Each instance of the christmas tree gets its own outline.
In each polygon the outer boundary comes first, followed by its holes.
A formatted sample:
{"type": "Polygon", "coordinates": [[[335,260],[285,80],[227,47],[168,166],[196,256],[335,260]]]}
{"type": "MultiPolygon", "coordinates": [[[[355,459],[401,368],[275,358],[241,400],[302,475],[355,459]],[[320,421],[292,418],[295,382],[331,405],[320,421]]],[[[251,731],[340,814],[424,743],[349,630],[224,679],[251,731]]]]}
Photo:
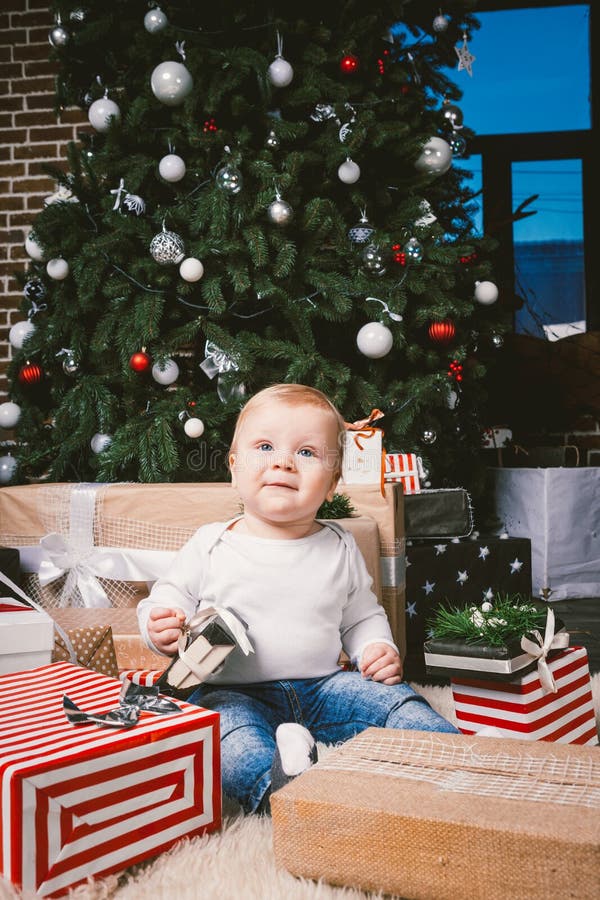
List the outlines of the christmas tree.
{"type": "Polygon", "coordinates": [[[380,409],[387,451],[417,452],[423,459],[432,487],[464,486],[477,493],[487,370],[504,327],[493,276],[493,241],[475,234],[473,192],[465,173],[452,163],[465,152],[471,133],[462,121],[460,89],[447,73],[472,66],[467,39],[478,26],[469,2],[451,2],[442,10],[428,2],[240,3],[223,0],[216,7],[179,0],[157,7],[142,0],[90,1],[82,8],[67,2],[56,3],[49,53],[58,63],[56,111],[76,105],[88,111],[90,127],[70,149],[65,170],[51,170],[59,185],[59,196],[37,216],[26,246],[32,261],[23,280],[23,321],[12,330],[11,411],[17,420],[16,482],[46,477],[54,481],[210,481],[227,479],[227,452],[237,412],[246,398],[267,384],[283,381],[307,383],[327,393],[350,423],[380,409]]]}

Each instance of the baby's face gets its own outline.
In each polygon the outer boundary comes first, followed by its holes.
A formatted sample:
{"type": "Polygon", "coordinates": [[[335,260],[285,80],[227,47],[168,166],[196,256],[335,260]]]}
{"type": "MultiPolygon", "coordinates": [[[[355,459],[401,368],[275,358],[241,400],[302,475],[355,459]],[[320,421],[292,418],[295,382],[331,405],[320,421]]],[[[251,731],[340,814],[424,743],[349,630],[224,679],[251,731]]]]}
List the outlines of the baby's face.
{"type": "Polygon", "coordinates": [[[241,496],[246,514],[257,516],[264,521],[281,525],[312,520],[323,501],[332,497],[337,481],[337,427],[333,415],[313,405],[290,405],[282,401],[271,401],[259,406],[247,415],[239,431],[237,445],[231,455],[232,479],[241,496]]]}

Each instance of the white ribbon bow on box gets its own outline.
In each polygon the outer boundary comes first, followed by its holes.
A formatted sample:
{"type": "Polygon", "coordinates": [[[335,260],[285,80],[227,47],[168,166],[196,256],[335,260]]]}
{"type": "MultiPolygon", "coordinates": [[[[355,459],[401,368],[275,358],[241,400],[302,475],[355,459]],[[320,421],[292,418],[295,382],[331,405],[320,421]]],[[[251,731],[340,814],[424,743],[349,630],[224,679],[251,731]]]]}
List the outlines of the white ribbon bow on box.
{"type": "Polygon", "coordinates": [[[544,637],[537,629],[530,633],[536,640],[532,640],[526,636],[521,637],[521,648],[527,653],[537,660],[537,668],[543,690],[547,692],[557,693],[556,683],[547,663],[547,657],[550,650],[564,649],[569,646],[570,635],[566,632],[554,633],[555,625],[555,617],[552,609],[548,609],[544,637]]]}
{"type": "Polygon", "coordinates": [[[41,538],[38,546],[20,547],[21,570],[38,574],[40,585],[45,586],[67,575],[60,594],[60,606],[68,606],[77,589],[85,607],[110,608],[111,603],[99,579],[142,582],[155,580],[163,574],[175,556],[175,552],[135,548],[99,547],[94,545],[94,515],[98,491],[107,485],[92,483],[73,484],[70,495],[69,535],[53,532],[41,538]]]}

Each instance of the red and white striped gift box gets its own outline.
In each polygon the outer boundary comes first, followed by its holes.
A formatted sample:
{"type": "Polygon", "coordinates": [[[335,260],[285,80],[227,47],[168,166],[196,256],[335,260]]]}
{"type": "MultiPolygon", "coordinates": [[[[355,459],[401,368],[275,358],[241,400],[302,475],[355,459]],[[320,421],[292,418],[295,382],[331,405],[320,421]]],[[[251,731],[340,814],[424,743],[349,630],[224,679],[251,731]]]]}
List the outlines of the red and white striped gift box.
{"type": "Polygon", "coordinates": [[[385,456],[385,463],[384,480],[387,482],[402,482],[404,494],[413,494],[421,492],[420,481],[420,468],[417,455],[413,453],[387,453],[385,456]]]}
{"type": "Polygon", "coordinates": [[[509,681],[495,682],[451,677],[451,684],[458,726],[464,734],[475,734],[486,728],[494,727],[493,736],[539,741],[593,745],[599,744],[586,649],[579,647],[571,647],[557,654],[547,663],[556,683],[557,693],[544,692],[537,670],[509,681]]]}
{"type": "Polygon", "coordinates": [[[59,896],[90,876],[103,876],[164,851],[180,838],[218,829],[221,824],[221,799],[218,713],[180,702],[181,712],[164,716],[142,711],[139,722],[131,729],[104,728],[96,725],[73,726],[67,721],[61,703],[65,693],[84,711],[104,712],[119,705],[120,681],[68,663],[57,663],[0,677],[0,774],[1,782],[0,873],[14,885],[40,896],[59,896]]]}

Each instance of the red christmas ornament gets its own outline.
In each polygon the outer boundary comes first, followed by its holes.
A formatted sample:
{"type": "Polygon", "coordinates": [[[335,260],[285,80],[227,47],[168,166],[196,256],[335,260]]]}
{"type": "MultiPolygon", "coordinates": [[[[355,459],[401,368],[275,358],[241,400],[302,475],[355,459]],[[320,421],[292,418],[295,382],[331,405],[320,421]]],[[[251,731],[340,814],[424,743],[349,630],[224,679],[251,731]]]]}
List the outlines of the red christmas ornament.
{"type": "Polygon", "coordinates": [[[351,74],[357,71],[359,64],[358,58],[352,54],[345,54],[342,58],[340,62],[340,67],[342,72],[346,74],[351,74]]]}
{"type": "Polygon", "coordinates": [[[395,262],[403,266],[407,265],[406,264],[406,253],[402,249],[402,245],[397,243],[392,246],[392,256],[395,262]]]}
{"type": "Polygon", "coordinates": [[[448,372],[448,377],[453,378],[457,382],[461,382],[463,379],[463,366],[455,359],[451,361],[448,372]]]}
{"type": "Polygon", "coordinates": [[[203,133],[216,133],[218,130],[218,128],[214,117],[209,117],[204,121],[203,128],[203,133]]]}
{"type": "Polygon", "coordinates": [[[135,372],[141,373],[147,371],[151,365],[151,358],[147,352],[143,349],[135,353],[130,357],[129,364],[130,368],[135,372]]]}
{"type": "Polygon", "coordinates": [[[42,367],[36,363],[27,362],[26,364],[22,366],[18,374],[18,378],[21,383],[25,385],[32,385],[40,383],[44,377],[44,373],[42,367]]]}
{"type": "Polygon", "coordinates": [[[473,251],[470,255],[461,256],[459,260],[462,265],[467,265],[477,260],[477,252],[473,251]]]}
{"type": "Polygon", "coordinates": [[[381,57],[377,61],[378,72],[383,75],[385,72],[385,64],[387,61],[387,59],[390,55],[390,49],[385,49],[381,57]]]}
{"type": "Polygon", "coordinates": [[[436,343],[444,345],[449,343],[453,340],[456,331],[454,323],[451,320],[447,319],[446,320],[430,322],[428,333],[431,340],[436,343]]]}

